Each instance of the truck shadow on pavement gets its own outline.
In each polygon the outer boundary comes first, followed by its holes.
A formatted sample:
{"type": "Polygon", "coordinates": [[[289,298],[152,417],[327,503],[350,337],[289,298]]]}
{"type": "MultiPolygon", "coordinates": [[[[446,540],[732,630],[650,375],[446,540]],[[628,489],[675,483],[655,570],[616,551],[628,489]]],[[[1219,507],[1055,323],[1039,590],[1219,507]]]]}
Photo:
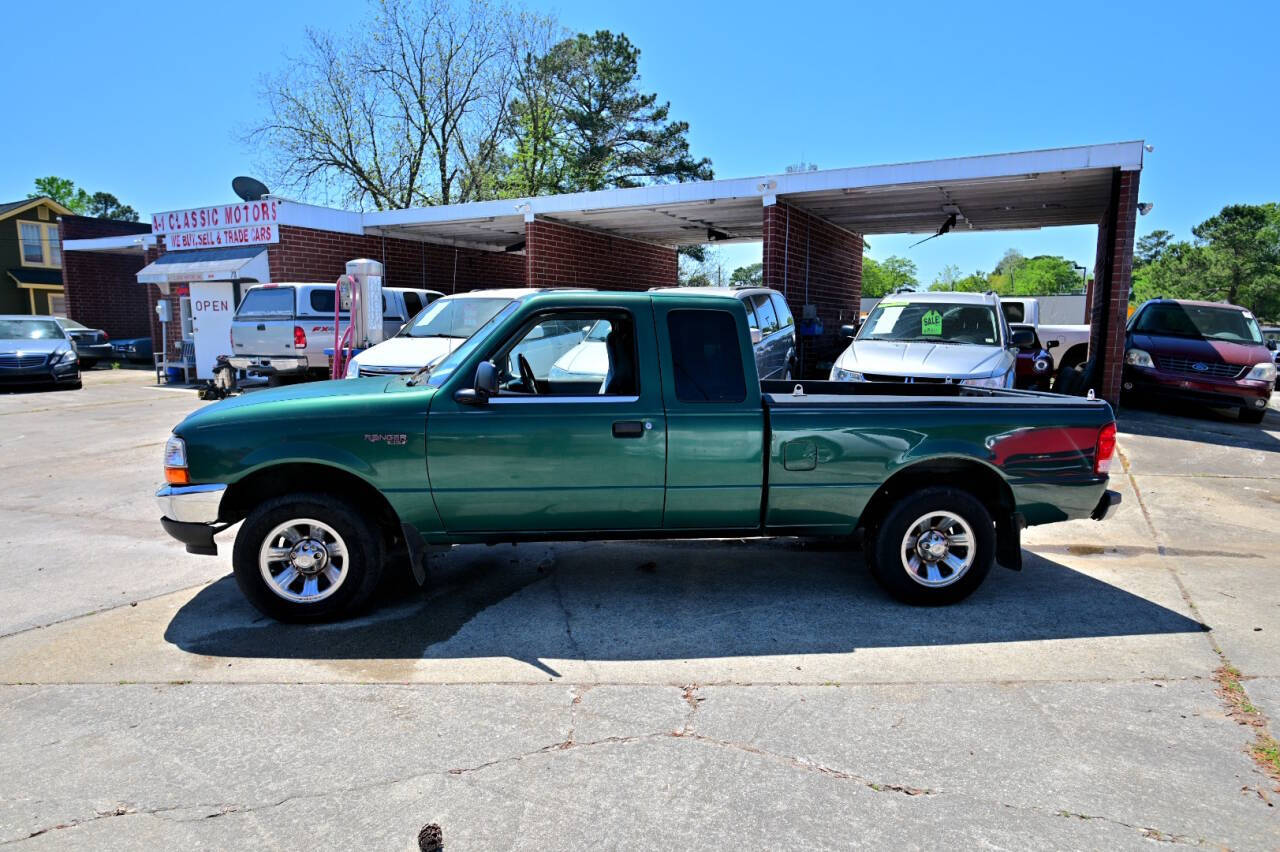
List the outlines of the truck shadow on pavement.
{"type": "Polygon", "coordinates": [[[427,591],[394,582],[373,611],[355,619],[327,625],[283,625],[262,617],[243,599],[230,575],[206,587],[177,612],[164,633],[167,641],[190,653],[228,657],[327,660],[513,658],[557,674],[543,659],[628,661],[850,652],[860,648],[960,644],[1198,632],[1208,628],[1182,614],[1028,551],[1021,574],[997,567],[971,599],[949,608],[914,608],[889,599],[865,569],[861,555],[818,543],[784,539],[740,541],[625,542],[456,548],[435,563],[436,584],[427,591]]]}

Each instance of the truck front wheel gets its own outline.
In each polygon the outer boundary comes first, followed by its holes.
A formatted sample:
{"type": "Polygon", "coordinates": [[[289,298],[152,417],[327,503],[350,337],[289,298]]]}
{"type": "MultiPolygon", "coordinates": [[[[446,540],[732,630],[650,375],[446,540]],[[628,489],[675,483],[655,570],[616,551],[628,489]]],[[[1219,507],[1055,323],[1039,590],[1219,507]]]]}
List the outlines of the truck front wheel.
{"type": "Polygon", "coordinates": [[[996,540],[992,516],[982,502],[966,491],[948,487],[930,487],[903,497],[889,511],[876,528],[870,554],[873,573],[882,586],[899,600],[916,605],[944,605],[959,601],[971,594],[984,580],[994,560],[996,540]]]}
{"type": "Polygon", "coordinates": [[[304,493],[281,496],[263,502],[249,513],[237,535],[233,552],[233,569],[238,586],[249,601],[262,613],[279,621],[306,622],[333,620],[366,605],[376,590],[381,576],[384,553],[380,533],[350,502],[330,494],[304,493]]]}

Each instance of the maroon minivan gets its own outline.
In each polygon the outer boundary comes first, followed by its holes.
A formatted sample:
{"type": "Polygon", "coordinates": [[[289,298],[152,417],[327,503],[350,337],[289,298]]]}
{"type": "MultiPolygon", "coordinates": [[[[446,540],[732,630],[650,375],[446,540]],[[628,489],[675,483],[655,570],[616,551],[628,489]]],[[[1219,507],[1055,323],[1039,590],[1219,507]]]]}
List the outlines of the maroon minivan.
{"type": "Polygon", "coordinates": [[[1223,303],[1158,299],[1141,304],[1127,326],[1122,388],[1126,395],[1174,397],[1211,406],[1238,408],[1241,421],[1261,423],[1276,382],[1277,371],[1269,345],[1265,343],[1257,321],[1247,309],[1223,303]]]}

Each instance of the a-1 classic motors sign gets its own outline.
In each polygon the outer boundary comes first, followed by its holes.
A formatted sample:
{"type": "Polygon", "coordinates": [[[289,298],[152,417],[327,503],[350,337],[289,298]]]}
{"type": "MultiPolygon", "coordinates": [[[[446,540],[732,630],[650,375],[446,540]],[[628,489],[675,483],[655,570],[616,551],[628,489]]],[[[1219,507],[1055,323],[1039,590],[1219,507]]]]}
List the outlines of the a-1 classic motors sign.
{"type": "Polygon", "coordinates": [[[155,214],[152,218],[153,234],[163,235],[167,251],[279,243],[278,220],[281,202],[273,200],[258,201],[219,205],[155,214]]]}

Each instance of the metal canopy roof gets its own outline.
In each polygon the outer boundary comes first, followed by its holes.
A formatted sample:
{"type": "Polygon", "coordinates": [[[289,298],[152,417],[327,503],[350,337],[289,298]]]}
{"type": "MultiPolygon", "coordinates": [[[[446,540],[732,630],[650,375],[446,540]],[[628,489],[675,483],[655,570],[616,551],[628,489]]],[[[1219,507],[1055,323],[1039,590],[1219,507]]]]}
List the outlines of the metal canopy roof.
{"type": "Polygon", "coordinates": [[[780,200],[862,234],[934,233],[953,211],[959,216],[954,231],[1011,230],[1099,223],[1110,201],[1112,171],[1142,169],[1143,142],[1128,142],[962,158],[601,191],[369,213],[363,216],[365,232],[447,244],[497,250],[518,245],[525,237],[525,221],[532,216],[668,246],[712,242],[709,230],[717,231],[717,242],[762,239],[762,206],[780,200]]]}

